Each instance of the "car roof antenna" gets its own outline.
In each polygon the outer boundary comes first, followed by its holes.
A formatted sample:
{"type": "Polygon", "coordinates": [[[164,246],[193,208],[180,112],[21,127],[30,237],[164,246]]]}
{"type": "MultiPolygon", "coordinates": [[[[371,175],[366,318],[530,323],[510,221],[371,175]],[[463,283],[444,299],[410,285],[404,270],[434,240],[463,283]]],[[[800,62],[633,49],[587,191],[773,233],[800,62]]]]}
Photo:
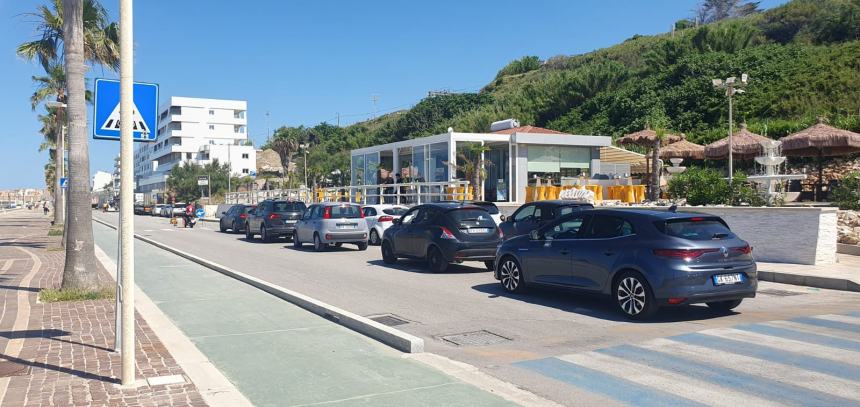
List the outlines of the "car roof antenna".
{"type": "Polygon", "coordinates": [[[678,207],[677,206],[676,204],[672,204],[668,209],[668,212],[674,213],[676,212],[678,207]]]}

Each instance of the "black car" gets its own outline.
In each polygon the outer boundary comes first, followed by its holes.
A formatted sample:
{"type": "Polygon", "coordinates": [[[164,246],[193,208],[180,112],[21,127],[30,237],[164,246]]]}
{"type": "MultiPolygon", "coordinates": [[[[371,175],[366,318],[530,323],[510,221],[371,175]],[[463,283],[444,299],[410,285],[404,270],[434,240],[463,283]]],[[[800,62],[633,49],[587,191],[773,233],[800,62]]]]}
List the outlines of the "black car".
{"type": "Polygon", "coordinates": [[[219,229],[222,233],[230,230],[234,233],[239,233],[244,231],[244,227],[250,210],[256,209],[256,205],[237,204],[232,206],[226,211],[222,213],[219,222],[219,229]]]}
{"type": "Polygon", "coordinates": [[[259,203],[255,209],[249,212],[245,224],[245,231],[246,239],[251,240],[255,235],[259,235],[264,242],[269,242],[276,238],[284,236],[292,236],[294,232],[297,220],[301,218],[306,208],[305,204],[300,201],[293,201],[270,199],[259,203]]]}
{"type": "Polygon", "coordinates": [[[507,292],[519,292],[528,286],[541,285],[567,288],[610,296],[623,314],[632,319],[642,319],[653,315],[660,307],[704,303],[715,310],[728,311],[740,305],[743,299],[755,297],[757,285],[757,270],[750,245],[733,233],[721,218],[705,214],[665,212],[661,211],[596,209],[575,212],[534,230],[529,234],[510,239],[499,245],[495,275],[507,292]]]}
{"type": "Polygon", "coordinates": [[[500,240],[499,230],[490,215],[484,208],[473,205],[457,203],[431,203],[413,207],[384,232],[382,244],[383,261],[387,264],[394,264],[399,257],[425,259],[432,272],[444,272],[450,263],[466,261],[483,261],[488,269],[492,269],[497,246],[500,240]]]}
{"type": "Polygon", "coordinates": [[[517,209],[511,216],[506,218],[499,226],[505,240],[521,235],[525,235],[549,222],[583,209],[593,209],[593,205],[589,203],[563,200],[548,200],[543,201],[528,203],[517,209]]]}

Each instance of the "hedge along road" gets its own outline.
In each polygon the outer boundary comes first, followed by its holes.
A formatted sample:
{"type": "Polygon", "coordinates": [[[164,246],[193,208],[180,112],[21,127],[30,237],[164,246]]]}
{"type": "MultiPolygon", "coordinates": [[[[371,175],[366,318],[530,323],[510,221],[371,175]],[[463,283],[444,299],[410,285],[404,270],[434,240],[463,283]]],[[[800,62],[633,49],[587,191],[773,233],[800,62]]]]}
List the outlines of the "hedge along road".
{"type": "MultiPolygon", "coordinates": [[[[569,396],[552,380],[512,364],[525,361],[713,328],[801,316],[834,313],[857,305],[860,294],[762,283],[759,288],[801,291],[806,295],[786,296],[763,295],[747,301],[732,315],[715,314],[703,305],[663,311],[655,321],[632,324],[618,314],[612,304],[604,299],[551,290],[532,290],[522,295],[508,295],[481,263],[467,263],[453,267],[445,274],[429,274],[421,262],[402,260],[392,267],[382,263],[380,249],[372,246],[362,253],[348,245],[321,253],[293,248],[291,242],[283,239],[272,243],[245,240],[243,235],[218,232],[216,223],[199,223],[195,229],[174,228],[166,218],[135,216],[136,233],[195,255],[364,316],[391,314],[408,322],[395,327],[424,339],[426,351],[471,364],[492,375],[563,403],[569,396]],[[479,331],[490,332],[473,338],[494,344],[456,344],[441,337],[479,331]]],[[[98,212],[93,216],[116,225],[116,214],[98,212]]]]}

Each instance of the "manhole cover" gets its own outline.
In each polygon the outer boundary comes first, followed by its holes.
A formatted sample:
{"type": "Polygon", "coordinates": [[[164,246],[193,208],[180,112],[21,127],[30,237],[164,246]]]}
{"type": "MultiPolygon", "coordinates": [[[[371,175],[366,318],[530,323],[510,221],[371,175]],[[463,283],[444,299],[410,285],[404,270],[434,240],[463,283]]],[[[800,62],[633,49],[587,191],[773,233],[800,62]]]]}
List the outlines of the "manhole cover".
{"type": "Polygon", "coordinates": [[[758,293],[767,295],[784,297],[789,296],[802,295],[807,293],[803,293],[805,292],[792,291],[776,289],[763,289],[758,291],[758,293]]]}
{"type": "Polygon", "coordinates": [[[478,331],[470,332],[442,336],[441,339],[447,342],[460,346],[475,346],[490,345],[510,341],[511,339],[496,334],[485,330],[478,331]]]}
{"type": "Polygon", "coordinates": [[[371,316],[367,317],[372,320],[380,323],[387,326],[395,326],[407,324],[410,322],[392,314],[382,314],[384,315],[371,316]]]}
{"type": "Polygon", "coordinates": [[[30,368],[29,366],[10,361],[0,361],[0,377],[21,376],[29,374],[30,368]]]}

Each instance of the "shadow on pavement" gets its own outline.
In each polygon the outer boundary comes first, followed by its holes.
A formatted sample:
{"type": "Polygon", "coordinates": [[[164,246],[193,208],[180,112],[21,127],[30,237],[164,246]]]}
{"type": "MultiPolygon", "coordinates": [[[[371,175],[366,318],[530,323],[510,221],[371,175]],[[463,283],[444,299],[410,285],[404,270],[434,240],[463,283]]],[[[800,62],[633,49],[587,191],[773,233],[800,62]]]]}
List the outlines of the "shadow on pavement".
{"type": "Polygon", "coordinates": [[[736,314],[736,312],[721,312],[715,311],[704,305],[694,305],[662,308],[652,319],[643,321],[633,321],[623,316],[609,297],[590,293],[583,293],[548,287],[529,287],[527,292],[520,294],[507,293],[499,283],[489,283],[472,286],[474,290],[488,294],[490,298],[504,297],[521,301],[532,304],[555,308],[563,311],[612,321],[650,324],[657,323],[671,323],[711,319],[736,314]]]}
{"type": "MultiPolygon", "coordinates": [[[[426,262],[418,259],[400,259],[393,265],[386,264],[382,259],[368,261],[367,263],[371,265],[383,267],[416,273],[427,274],[436,274],[428,270],[426,262]]],[[[468,266],[464,264],[450,264],[448,269],[443,273],[437,273],[441,276],[448,274],[467,274],[490,273],[481,263],[472,263],[477,266],[468,266]]],[[[491,274],[488,274],[489,278],[492,278],[491,274]]]]}
{"type": "Polygon", "coordinates": [[[11,339],[44,338],[75,345],[84,346],[108,352],[113,352],[113,349],[85,343],[60,338],[58,337],[71,336],[70,332],[58,329],[35,329],[33,330],[11,331],[0,331],[0,337],[11,339]]]}
{"type": "Polygon", "coordinates": [[[0,354],[0,358],[19,364],[39,368],[56,371],[58,372],[76,376],[84,379],[93,380],[97,380],[105,382],[117,384],[121,382],[118,378],[114,378],[68,368],[39,362],[22,359],[10,356],[4,354],[0,354]]]}

